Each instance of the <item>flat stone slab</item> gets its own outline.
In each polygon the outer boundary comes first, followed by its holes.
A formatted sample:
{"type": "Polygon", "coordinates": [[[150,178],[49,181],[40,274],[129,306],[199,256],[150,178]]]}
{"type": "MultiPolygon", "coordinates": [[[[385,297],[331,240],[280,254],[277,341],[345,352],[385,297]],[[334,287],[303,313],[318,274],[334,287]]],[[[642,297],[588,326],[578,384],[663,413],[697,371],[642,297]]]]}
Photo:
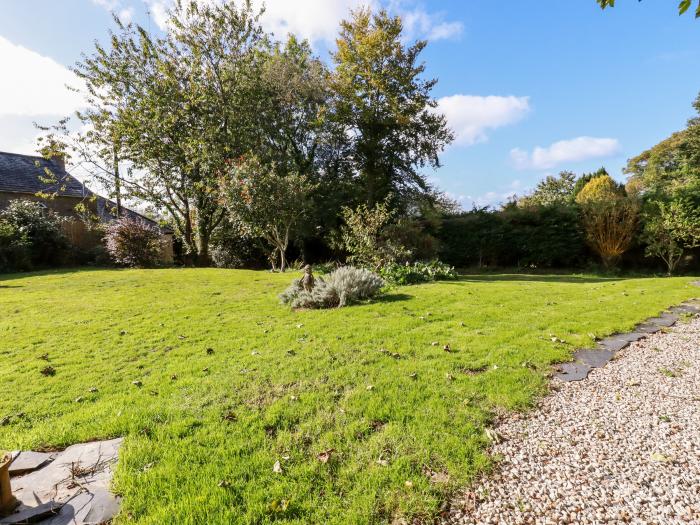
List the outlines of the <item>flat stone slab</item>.
{"type": "Polygon", "coordinates": [[[591,369],[604,366],[621,350],[631,343],[671,326],[677,322],[681,313],[700,314],[700,305],[694,301],[689,301],[672,308],[656,317],[650,318],[636,326],[634,331],[627,333],[611,335],[598,342],[596,349],[579,349],[574,354],[575,361],[558,365],[555,377],[563,381],[579,381],[586,378],[591,369]]]}
{"type": "Polygon", "coordinates": [[[591,368],[598,368],[603,366],[609,362],[615,354],[615,351],[603,350],[578,350],[574,355],[577,361],[585,363],[591,368]]]}
{"type": "Polygon", "coordinates": [[[38,469],[54,459],[58,455],[55,454],[27,451],[17,453],[14,460],[9,468],[9,473],[11,477],[22,475],[38,469]]]}
{"type": "MultiPolygon", "coordinates": [[[[104,523],[112,519],[119,510],[119,499],[112,495],[109,488],[122,439],[93,442],[74,445],[54,455],[54,460],[31,472],[11,479],[13,494],[21,503],[16,513],[0,520],[0,524],[21,523],[16,521],[10,521],[19,514],[46,505],[60,506],[60,510],[44,519],[31,522],[46,525],[82,525],[104,523]]],[[[22,452],[15,462],[26,453],[22,452]]],[[[33,456],[33,460],[39,460],[38,456],[33,456]]]]}
{"type": "Polygon", "coordinates": [[[592,368],[584,363],[575,361],[573,362],[564,363],[558,366],[558,372],[554,375],[561,380],[566,381],[577,381],[585,379],[592,368]]]}

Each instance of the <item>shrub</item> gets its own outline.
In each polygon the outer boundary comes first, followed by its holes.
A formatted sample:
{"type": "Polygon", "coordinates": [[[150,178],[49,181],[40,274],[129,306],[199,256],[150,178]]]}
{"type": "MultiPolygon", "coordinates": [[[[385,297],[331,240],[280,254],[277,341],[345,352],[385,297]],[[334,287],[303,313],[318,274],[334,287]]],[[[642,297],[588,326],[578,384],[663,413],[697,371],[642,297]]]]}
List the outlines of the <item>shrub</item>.
{"type": "Polygon", "coordinates": [[[130,267],[153,267],[159,262],[163,247],[160,231],[143,220],[124,217],[108,225],[105,237],[107,250],[114,261],[118,264],[130,267]]]}
{"type": "Polygon", "coordinates": [[[381,277],[365,269],[356,268],[351,266],[345,266],[335,270],[325,277],[316,277],[315,285],[311,291],[304,290],[301,279],[296,279],[280,297],[282,303],[289,304],[294,308],[325,308],[342,307],[355,302],[371,298],[378,294],[385,283],[381,277]]]}
{"type": "Polygon", "coordinates": [[[577,196],[575,201],[581,205],[586,238],[592,249],[599,254],[605,267],[612,268],[633,243],[638,224],[639,206],[635,198],[627,196],[623,188],[608,176],[599,176],[588,182],[577,196]]]}
{"type": "Polygon", "coordinates": [[[29,269],[34,266],[56,266],[64,263],[69,251],[69,243],[62,230],[62,218],[47,209],[39,203],[34,201],[18,199],[11,201],[8,207],[0,213],[0,222],[4,223],[1,243],[8,270],[18,270],[29,269]]]}
{"type": "Polygon", "coordinates": [[[439,261],[433,261],[429,262],[415,262],[411,264],[390,264],[383,267],[380,271],[381,277],[392,284],[401,285],[407,285],[440,280],[446,280],[455,279],[459,276],[453,267],[439,261]]]}
{"type": "Polygon", "coordinates": [[[406,260],[410,256],[410,252],[391,235],[390,225],[393,218],[393,213],[386,202],[381,202],[370,208],[364,204],[355,209],[343,208],[343,214],[344,224],[341,229],[342,246],[349,254],[348,261],[359,266],[376,270],[389,263],[406,260]]]}
{"type": "Polygon", "coordinates": [[[26,270],[31,268],[31,263],[29,251],[30,243],[26,235],[15,226],[3,220],[0,220],[0,272],[26,270]]]}
{"type": "Polygon", "coordinates": [[[477,208],[457,216],[445,218],[438,232],[440,243],[440,259],[459,268],[471,266],[532,267],[569,267],[582,265],[587,252],[578,207],[573,205],[555,205],[551,206],[534,206],[523,208],[515,206],[506,206],[502,211],[491,211],[477,208]]]}

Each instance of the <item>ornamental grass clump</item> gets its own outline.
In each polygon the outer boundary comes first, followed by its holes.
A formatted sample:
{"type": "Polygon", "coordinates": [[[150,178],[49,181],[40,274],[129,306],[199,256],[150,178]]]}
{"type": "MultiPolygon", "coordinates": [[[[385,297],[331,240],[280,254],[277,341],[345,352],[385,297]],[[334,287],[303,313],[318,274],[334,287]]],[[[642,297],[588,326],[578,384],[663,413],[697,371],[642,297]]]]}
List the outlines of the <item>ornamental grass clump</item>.
{"type": "Polygon", "coordinates": [[[290,305],[294,308],[308,308],[312,309],[342,307],[352,303],[372,298],[377,295],[385,284],[383,279],[369,270],[357,268],[350,266],[345,266],[335,270],[325,277],[316,277],[312,287],[305,288],[302,279],[296,279],[280,297],[282,303],[290,305]]]}

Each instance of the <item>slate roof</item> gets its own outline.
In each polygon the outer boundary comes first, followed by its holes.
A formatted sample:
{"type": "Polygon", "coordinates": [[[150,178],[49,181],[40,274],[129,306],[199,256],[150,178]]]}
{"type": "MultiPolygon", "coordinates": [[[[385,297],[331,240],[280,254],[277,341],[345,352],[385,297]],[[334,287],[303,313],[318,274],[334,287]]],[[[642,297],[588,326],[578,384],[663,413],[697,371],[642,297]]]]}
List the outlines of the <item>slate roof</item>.
{"type": "Polygon", "coordinates": [[[32,194],[43,192],[57,195],[82,198],[92,193],[84,187],[82,183],[66,172],[64,168],[55,162],[42,157],[0,152],[0,192],[6,192],[32,194]],[[52,177],[57,180],[48,184],[46,179],[51,177],[45,172],[47,168],[51,171],[52,177]]]}
{"type": "MultiPolygon", "coordinates": [[[[39,156],[34,156],[4,152],[0,151],[0,193],[4,192],[28,194],[34,195],[40,192],[58,196],[81,198],[95,196],[99,215],[101,220],[108,222],[116,218],[114,211],[116,204],[112,201],[93,193],[78,180],[69,174],[64,167],[57,163],[39,156]],[[45,171],[48,167],[50,174],[45,171]]],[[[158,226],[156,222],[123,206],[121,215],[136,219],[144,220],[153,225],[158,226]]],[[[172,229],[159,227],[163,233],[172,233],[172,229]]]]}

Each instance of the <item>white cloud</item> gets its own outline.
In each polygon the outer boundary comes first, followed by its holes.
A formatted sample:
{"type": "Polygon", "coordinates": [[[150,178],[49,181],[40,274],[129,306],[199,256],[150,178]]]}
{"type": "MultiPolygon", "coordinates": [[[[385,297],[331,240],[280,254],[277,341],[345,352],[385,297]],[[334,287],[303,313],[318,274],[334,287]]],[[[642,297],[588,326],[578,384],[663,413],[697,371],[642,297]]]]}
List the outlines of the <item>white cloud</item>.
{"type": "Polygon", "coordinates": [[[5,115],[67,115],[81,107],[84,98],[79,94],[70,90],[65,86],[80,87],[80,82],[77,76],[65,67],[52,59],[0,37],[0,71],[12,72],[7,80],[0,82],[0,116],[5,115]]]}
{"type": "Polygon", "coordinates": [[[120,4],[120,0],[92,0],[94,4],[95,4],[106,9],[111,11],[117,8],[120,4]]]}
{"type": "Polygon", "coordinates": [[[620,152],[620,144],[617,139],[609,138],[600,138],[584,136],[572,139],[558,141],[547,147],[535,147],[531,154],[517,147],[510,151],[510,156],[517,169],[548,169],[566,163],[573,163],[593,159],[610,157],[620,152]]]}
{"type": "Polygon", "coordinates": [[[117,14],[118,17],[123,24],[128,24],[132,21],[134,13],[134,7],[128,7],[120,10],[117,14]]]}
{"type": "Polygon", "coordinates": [[[426,38],[430,41],[453,38],[461,35],[464,25],[460,22],[448,22],[442,21],[442,14],[429,14],[421,8],[416,8],[412,10],[405,10],[398,6],[395,10],[401,15],[406,33],[408,38],[426,38]]]}
{"type": "Polygon", "coordinates": [[[470,145],[487,140],[487,131],[515,123],[520,120],[530,111],[529,98],[512,96],[478,96],[457,94],[440,98],[438,102],[438,108],[446,117],[449,125],[455,133],[455,145],[470,145]]]}
{"type": "MultiPolygon", "coordinates": [[[[452,38],[461,34],[463,27],[461,22],[443,20],[443,15],[439,13],[429,13],[421,8],[410,9],[406,7],[407,2],[390,0],[253,0],[254,9],[266,8],[261,20],[264,30],[274,33],[277,38],[284,39],[289,32],[308,40],[312,43],[323,42],[327,45],[332,45],[337,37],[341,20],[346,19],[351,11],[362,7],[377,8],[384,5],[391,12],[402,16],[407,37],[414,38],[426,38],[433,40],[452,38]]],[[[173,5],[172,0],[147,0],[150,11],[156,24],[164,31],[167,27],[167,9],[173,5]]],[[[197,0],[203,3],[214,3],[222,0],[197,0]]],[[[119,0],[93,0],[99,2],[111,3],[119,0]]]]}

